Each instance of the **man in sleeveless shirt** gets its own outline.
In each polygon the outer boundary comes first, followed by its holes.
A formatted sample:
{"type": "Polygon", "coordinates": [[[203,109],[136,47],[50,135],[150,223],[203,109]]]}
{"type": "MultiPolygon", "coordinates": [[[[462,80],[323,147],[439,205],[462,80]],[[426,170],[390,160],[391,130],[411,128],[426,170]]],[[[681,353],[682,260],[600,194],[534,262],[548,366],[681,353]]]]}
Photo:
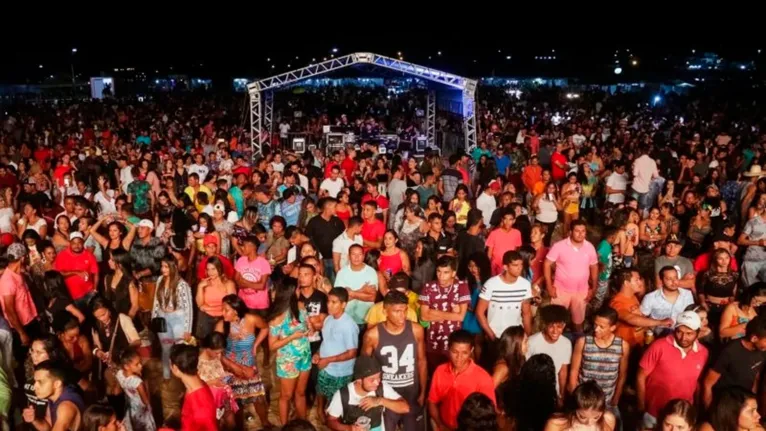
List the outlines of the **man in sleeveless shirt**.
{"type": "Polygon", "coordinates": [[[327,425],[331,430],[342,431],[348,430],[359,431],[366,429],[370,431],[383,431],[383,412],[390,410],[399,414],[405,414],[409,412],[409,403],[404,399],[389,385],[381,380],[382,370],[378,361],[373,357],[363,355],[356,359],[354,366],[354,381],[336,392],[327,410],[328,420],[327,425]],[[360,418],[367,417],[369,426],[365,428],[358,426],[360,418]]]}
{"type": "Polygon", "coordinates": [[[36,396],[40,399],[47,400],[48,404],[48,413],[44,419],[36,419],[33,405],[28,407],[23,412],[24,421],[31,424],[38,431],[54,429],[59,430],[80,430],[84,401],[77,391],[65,384],[66,371],[49,361],[44,361],[36,366],[34,376],[35,383],[34,387],[36,396]]]}
{"type": "Polygon", "coordinates": [[[427,366],[424,335],[424,329],[419,325],[407,320],[408,299],[405,293],[391,289],[384,299],[385,321],[368,329],[365,334],[362,349],[363,355],[375,357],[382,365],[382,380],[395,389],[409,404],[409,413],[399,414],[389,410],[384,413],[385,430],[396,430],[398,422],[402,423],[404,431],[419,430],[423,428],[423,408],[425,396],[427,373],[427,366]]]}

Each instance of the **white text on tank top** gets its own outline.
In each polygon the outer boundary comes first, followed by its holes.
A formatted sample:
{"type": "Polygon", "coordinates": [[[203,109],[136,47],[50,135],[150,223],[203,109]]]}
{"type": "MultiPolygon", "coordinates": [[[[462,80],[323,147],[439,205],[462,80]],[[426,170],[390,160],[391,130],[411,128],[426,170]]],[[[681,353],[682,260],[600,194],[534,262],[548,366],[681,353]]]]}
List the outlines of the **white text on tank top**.
{"type": "Polygon", "coordinates": [[[394,335],[387,332],[382,324],[378,326],[380,343],[377,349],[376,354],[381,364],[382,374],[382,380],[395,388],[403,388],[415,385],[416,369],[415,365],[416,351],[416,343],[411,326],[412,322],[407,322],[404,331],[400,334],[394,335]]]}

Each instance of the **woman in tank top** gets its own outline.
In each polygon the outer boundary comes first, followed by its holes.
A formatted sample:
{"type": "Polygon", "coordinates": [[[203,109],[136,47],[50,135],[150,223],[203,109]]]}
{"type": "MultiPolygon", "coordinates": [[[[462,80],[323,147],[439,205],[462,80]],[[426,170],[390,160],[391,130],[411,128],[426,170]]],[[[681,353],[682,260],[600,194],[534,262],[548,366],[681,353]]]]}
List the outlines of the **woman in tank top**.
{"type": "Polygon", "coordinates": [[[379,270],[388,278],[401,271],[410,274],[410,264],[408,254],[398,247],[399,241],[397,234],[392,230],[388,229],[383,236],[383,245],[380,257],[379,270]]]}
{"type": "Polygon", "coordinates": [[[537,221],[545,225],[547,229],[544,240],[545,246],[550,246],[552,236],[562,208],[558,194],[557,187],[554,182],[549,182],[545,187],[544,192],[537,195],[532,205],[532,207],[536,215],[535,217],[537,221]]]}
{"type": "Polygon", "coordinates": [[[345,227],[348,225],[348,222],[351,217],[353,213],[352,209],[350,205],[350,199],[349,192],[345,190],[340,191],[337,196],[336,212],[336,216],[343,221],[345,227]]]}
{"type": "Polygon", "coordinates": [[[118,313],[125,314],[134,319],[139,309],[138,299],[139,293],[134,281],[130,274],[132,274],[130,257],[127,251],[121,249],[117,249],[112,251],[108,264],[112,272],[105,277],[104,296],[114,304],[115,309],[118,313]]]}
{"type": "Polygon", "coordinates": [[[112,253],[117,250],[128,251],[136,234],[137,230],[136,226],[125,220],[124,222],[128,228],[128,233],[125,235],[125,228],[121,222],[114,220],[112,215],[102,216],[90,229],[89,233],[103,249],[103,258],[100,269],[105,273],[110,270],[108,262],[110,261],[112,253]],[[99,233],[103,223],[107,223],[107,237],[104,236],[99,233]]]}
{"type": "Polygon", "coordinates": [[[196,335],[198,339],[205,338],[208,334],[214,330],[216,324],[220,319],[223,312],[222,305],[222,301],[225,296],[231,294],[236,294],[236,286],[234,282],[226,278],[221,261],[214,256],[209,258],[206,264],[206,272],[207,278],[200,281],[196,294],[196,303],[199,309],[196,335]]]}

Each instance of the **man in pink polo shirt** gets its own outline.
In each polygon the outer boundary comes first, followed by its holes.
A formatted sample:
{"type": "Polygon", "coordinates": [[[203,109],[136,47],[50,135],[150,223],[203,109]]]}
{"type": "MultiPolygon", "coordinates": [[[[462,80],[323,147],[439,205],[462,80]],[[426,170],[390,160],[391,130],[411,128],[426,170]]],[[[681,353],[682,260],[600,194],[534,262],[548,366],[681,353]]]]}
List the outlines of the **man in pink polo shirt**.
{"type": "Polygon", "coordinates": [[[708,350],[697,341],[701,324],[700,316],[695,311],[687,311],[677,315],[674,333],[652,343],[642,357],[637,377],[637,388],[638,410],[644,412],[643,421],[643,429],[654,429],[657,424],[657,419],[661,410],[670,400],[678,398],[694,403],[699,379],[708,359],[708,350]]]}
{"type": "Polygon", "coordinates": [[[515,213],[509,206],[502,218],[500,226],[489,234],[485,244],[487,248],[487,253],[491,263],[492,275],[497,275],[504,271],[503,257],[507,251],[517,250],[522,244],[522,239],[519,230],[513,228],[515,220],[515,213]]]}
{"type": "Polygon", "coordinates": [[[239,289],[238,295],[241,297],[249,309],[265,313],[269,306],[269,294],[267,282],[272,271],[270,264],[265,258],[257,255],[258,241],[255,236],[248,236],[241,240],[244,254],[236,262],[234,266],[235,274],[234,279],[239,289]]]}
{"type": "Polygon", "coordinates": [[[596,291],[598,280],[598,259],[594,246],[586,240],[586,225],[585,220],[572,220],[570,236],[554,244],[548,253],[544,265],[544,272],[547,291],[552,299],[552,303],[564,306],[570,310],[571,316],[575,331],[582,332],[586,306],[596,291]],[[552,272],[555,263],[555,280],[552,272]]]}

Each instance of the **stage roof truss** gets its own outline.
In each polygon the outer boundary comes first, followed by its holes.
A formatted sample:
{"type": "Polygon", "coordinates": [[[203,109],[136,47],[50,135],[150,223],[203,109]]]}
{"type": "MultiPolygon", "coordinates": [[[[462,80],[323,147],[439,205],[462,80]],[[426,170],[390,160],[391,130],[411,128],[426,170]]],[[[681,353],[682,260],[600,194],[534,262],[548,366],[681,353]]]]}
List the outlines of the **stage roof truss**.
{"type": "MultiPolygon", "coordinates": [[[[279,89],[292,86],[304,80],[327,74],[334,71],[357,65],[377,67],[417,77],[461,91],[463,96],[463,111],[466,147],[470,148],[476,145],[476,122],[474,108],[474,104],[477,81],[431,68],[369,52],[357,52],[311,65],[259,80],[248,84],[251,106],[251,140],[254,154],[260,153],[262,146],[268,138],[268,134],[264,133],[262,126],[268,125],[268,130],[271,130],[271,118],[263,118],[264,114],[262,93],[269,93],[279,89]]],[[[271,105],[267,109],[270,117],[271,105]]],[[[270,98],[267,103],[272,103],[270,98]]]]}

